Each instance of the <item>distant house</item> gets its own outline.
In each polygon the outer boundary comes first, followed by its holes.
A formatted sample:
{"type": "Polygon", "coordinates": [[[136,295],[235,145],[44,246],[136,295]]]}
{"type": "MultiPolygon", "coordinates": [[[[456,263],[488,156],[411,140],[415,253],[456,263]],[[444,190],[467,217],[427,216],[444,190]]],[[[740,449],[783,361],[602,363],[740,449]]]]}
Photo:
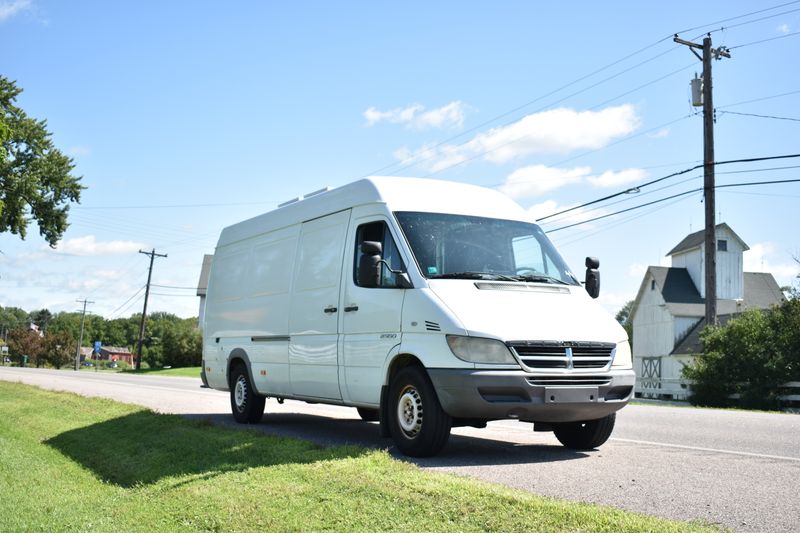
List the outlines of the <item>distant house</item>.
{"type": "Polygon", "coordinates": [[[123,361],[129,364],[133,364],[134,356],[127,347],[123,347],[105,346],[101,347],[97,356],[99,360],[116,361],[123,361]]]}
{"type": "MultiPolygon", "coordinates": [[[[642,397],[685,399],[688,392],[680,371],[702,350],[699,335],[705,325],[705,253],[704,230],[687,236],[667,254],[672,260],[672,267],[649,266],[646,272],[631,310],[633,329],[633,358],[637,376],[636,395],[642,397]]],[[[723,325],[733,316],[748,309],[767,309],[784,301],[784,296],[773,276],[768,273],[743,272],[743,252],[750,248],[727,224],[723,223],[715,227],[716,242],[717,310],[719,322],[723,325]]]]}
{"type": "Polygon", "coordinates": [[[200,276],[198,282],[197,290],[196,294],[200,299],[198,317],[198,326],[202,326],[204,320],[205,308],[205,303],[210,271],[213,255],[205,254],[203,259],[200,276]]]}

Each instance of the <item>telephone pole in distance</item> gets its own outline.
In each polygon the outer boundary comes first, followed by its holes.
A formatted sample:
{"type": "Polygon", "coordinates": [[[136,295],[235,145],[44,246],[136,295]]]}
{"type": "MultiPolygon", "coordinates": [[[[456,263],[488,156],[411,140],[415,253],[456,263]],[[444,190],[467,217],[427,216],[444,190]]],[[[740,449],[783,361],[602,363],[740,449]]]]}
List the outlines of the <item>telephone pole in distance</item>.
{"type": "Polygon", "coordinates": [[[727,47],[713,48],[710,34],[704,38],[702,45],[681,39],[675,34],[674,42],[688,46],[694,55],[700,59],[703,65],[702,86],[702,99],[704,122],[704,183],[705,229],[704,233],[705,249],[704,257],[705,269],[705,313],[706,325],[716,325],[717,321],[716,251],[715,226],[715,166],[714,143],[714,118],[712,72],[712,59],[731,58],[727,47]],[[701,57],[694,49],[702,50],[701,57]]]}
{"type": "Polygon", "coordinates": [[[83,304],[82,316],[81,320],[79,340],[77,347],[76,353],[75,366],[75,370],[78,371],[80,367],[80,353],[82,345],[82,341],[84,332],[84,328],[86,311],[87,304],[96,303],[93,301],[89,301],[86,299],[81,300],[76,300],[76,302],[83,304]]]}
{"type": "Polygon", "coordinates": [[[147,308],[152,273],[154,260],[155,257],[161,257],[166,258],[168,254],[157,254],[154,248],[151,252],[146,252],[139,249],[139,253],[150,256],[150,262],[146,288],[143,310],[140,325],[136,356],[135,369],[138,370],[141,368],[141,362],[142,346],[144,337],[147,308]]]}

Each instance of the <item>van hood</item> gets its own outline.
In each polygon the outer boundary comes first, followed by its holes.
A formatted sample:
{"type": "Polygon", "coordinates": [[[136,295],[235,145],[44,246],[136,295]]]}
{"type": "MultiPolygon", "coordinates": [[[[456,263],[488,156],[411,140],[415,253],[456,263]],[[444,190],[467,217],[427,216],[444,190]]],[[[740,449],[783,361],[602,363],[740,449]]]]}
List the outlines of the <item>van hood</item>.
{"type": "Polygon", "coordinates": [[[429,288],[459,320],[469,335],[494,338],[506,341],[541,340],[610,342],[617,343],[627,338],[626,332],[610,314],[592,299],[588,295],[582,287],[549,284],[463,280],[429,280],[429,288]]]}

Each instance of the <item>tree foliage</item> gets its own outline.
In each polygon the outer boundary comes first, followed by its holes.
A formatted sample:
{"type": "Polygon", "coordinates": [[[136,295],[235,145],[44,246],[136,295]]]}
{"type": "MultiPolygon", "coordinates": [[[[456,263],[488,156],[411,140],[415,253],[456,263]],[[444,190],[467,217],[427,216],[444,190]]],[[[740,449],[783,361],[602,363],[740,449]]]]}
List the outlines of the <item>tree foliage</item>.
{"type": "Polygon", "coordinates": [[[789,393],[781,386],[788,382],[800,380],[800,300],[792,299],[768,311],[750,310],[731,320],[724,326],[707,327],[700,336],[703,342],[703,353],[697,356],[692,364],[684,368],[683,376],[694,381],[690,398],[692,404],[724,407],[735,406],[763,409],[776,409],[780,407],[780,396],[789,393]]]}
{"type": "Polygon", "coordinates": [[[43,345],[42,358],[48,364],[57,368],[73,363],[76,355],[77,345],[77,340],[66,332],[59,332],[55,333],[49,332],[43,337],[43,345]]]}
{"type": "Polygon", "coordinates": [[[9,231],[25,239],[30,220],[37,220],[40,233],[51,247],[55,246],[68,226],[67,219],[70,202],[79,202],[83,187],[80,183],[80,178],[70,174],[74,168],[73,160],[54,147],[45,120],[37,120],[27,116],[25,112],[15,104],[16,98],[23,91],[12,81],[0,75],[0,138],[2,145],[0,152],[0,233],[9,231]]]}
{"type": "Polygon", "coordinates": [[[44,361],[41,358],[44,347],[44,343],[43,339],[38,333],[27,328],[21,328],[13,330],[9,333],[8,338],[9,352],[20,363],[24,355],[29,357],[28,363],[40,367],[44,361]]]}
{"type": "Polygon", "coordinates": [[[631,313],[634,304],[634,300],[629,300],[617,313],[615,318],[623,327],[626,331],[628,335],[629,340],[632,345],[633,341],[633,327],[631,313]]]}

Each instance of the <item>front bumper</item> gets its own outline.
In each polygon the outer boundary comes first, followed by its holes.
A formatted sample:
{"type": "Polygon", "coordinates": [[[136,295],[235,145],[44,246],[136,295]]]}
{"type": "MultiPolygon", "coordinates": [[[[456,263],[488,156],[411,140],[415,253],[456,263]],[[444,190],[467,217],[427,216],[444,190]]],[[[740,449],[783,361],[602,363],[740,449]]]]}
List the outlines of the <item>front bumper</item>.
{"type": "Polygon", "coordinates": [[[624,407],[633,394],[635,379],[634,370],[615,370],[594,374],[583,373],[538,375],[519,370],[428,369],[429,374],[444,411],[456,418],[493,420],[510,418],[531,422],[557,423],[590,420],[602,418],[624,407]]]}

